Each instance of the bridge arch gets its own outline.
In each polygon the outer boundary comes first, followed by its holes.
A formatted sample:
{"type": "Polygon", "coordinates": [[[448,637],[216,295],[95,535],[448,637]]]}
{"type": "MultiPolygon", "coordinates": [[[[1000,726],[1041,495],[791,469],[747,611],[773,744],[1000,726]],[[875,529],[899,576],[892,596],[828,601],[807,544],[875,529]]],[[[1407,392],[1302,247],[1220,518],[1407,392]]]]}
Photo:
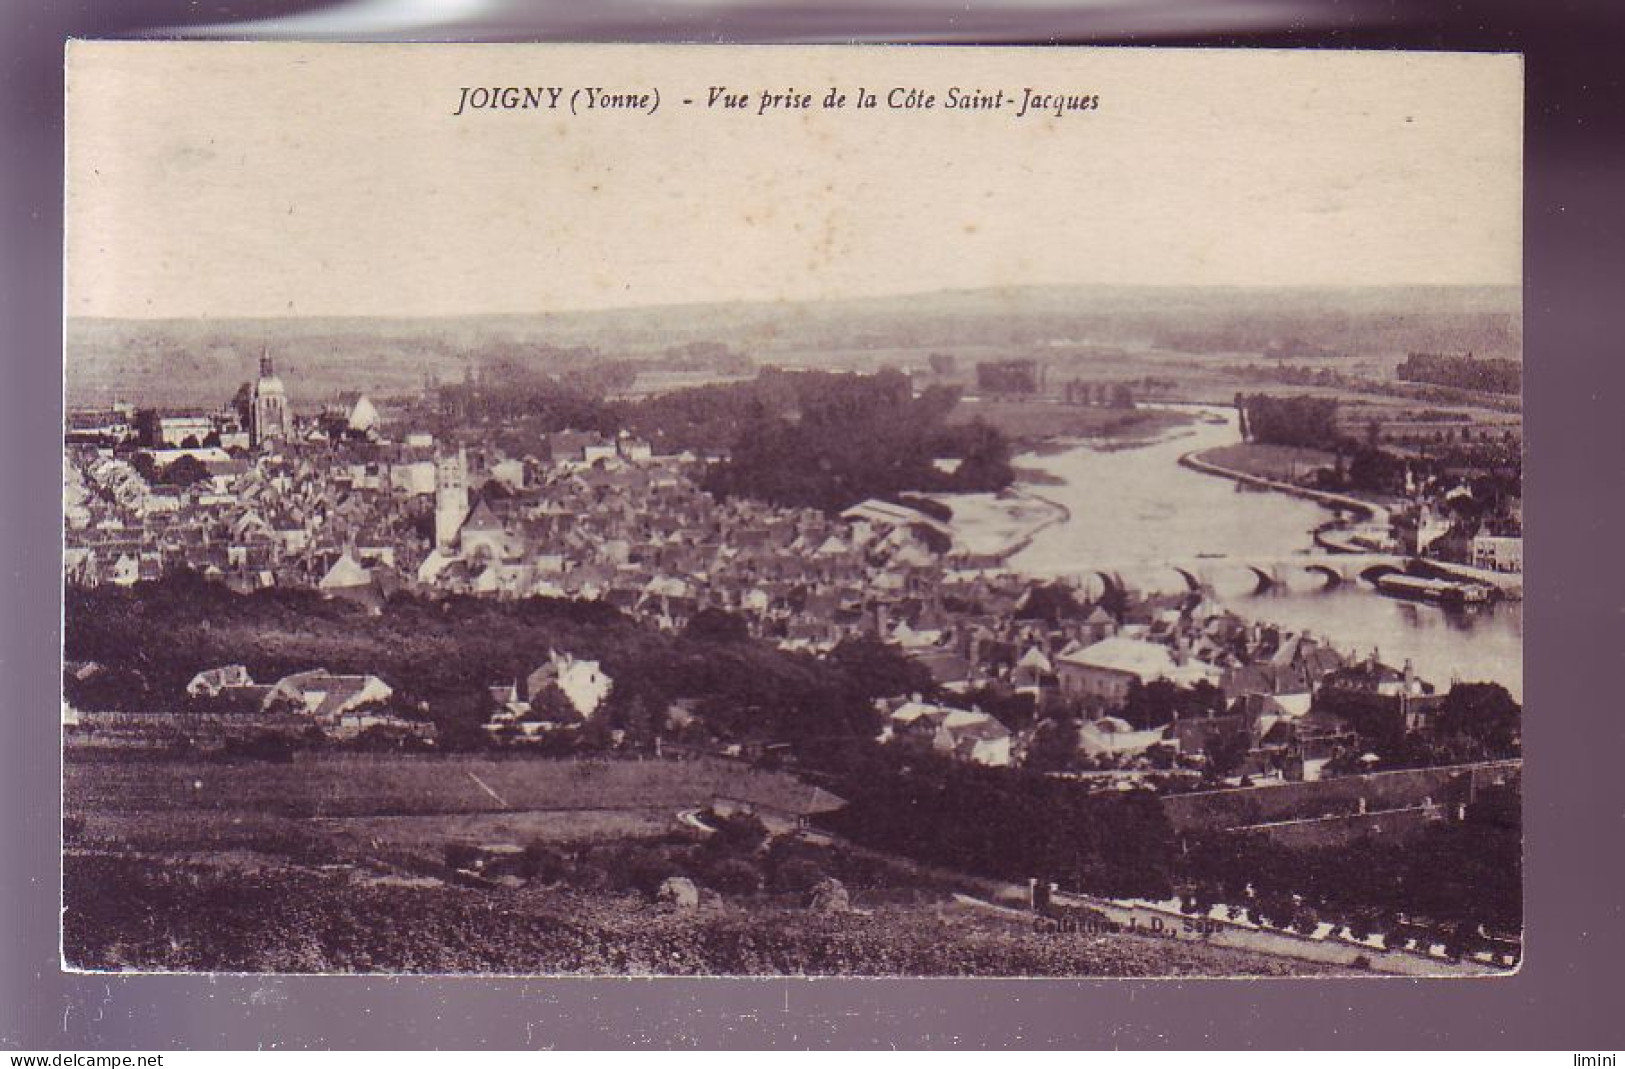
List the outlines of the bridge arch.
{"type": "Polygon", "coordinates": [[[1404,574],[1403,569],[1395,565],[1386,563],[1380,563],[1363,569],[1360,573],[1360,577],[1368,583],[1375,585],[1378,579],[1388,575],[1404,574]]]}
{"type": "Polygon", "coordinates": [[[1305,564],[1304,571],[1323,576],[1326,580],[1324,588],[1329,590],[1341,586],[1345,580],[1342,573],[1328,564],[1305,564]]]}

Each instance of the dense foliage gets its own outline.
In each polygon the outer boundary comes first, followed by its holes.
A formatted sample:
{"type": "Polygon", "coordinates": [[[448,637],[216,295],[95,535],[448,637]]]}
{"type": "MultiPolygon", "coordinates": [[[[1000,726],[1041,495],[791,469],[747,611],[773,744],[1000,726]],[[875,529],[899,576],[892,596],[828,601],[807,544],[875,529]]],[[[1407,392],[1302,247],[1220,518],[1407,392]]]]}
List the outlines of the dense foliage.
{"type": "MultiPolygon", "coordinates": [[[[1355,688],[1324,687],[1314,699],[1314,710],[1339,717],[1358,735],[1359,749],[1379,757],[1374,769],[1391,769],[1511,758],[1520,755],[1522,708],[1500,684],[1455,682],[1439,702],[1427,731],[1412,731],[1407,724],[1405,703],[1397,696],[1383,695],[1355,688]]],[[[1330,767],[1335,772],[1372,771],[1358,760],[1360,755],[1350,752],[1330,767]]]]}
{"type": "Polygon", "coordinates": [[[962,763],[931,755],[880,752],[870,770],[848,774],[836,788],[850,804],[828,819],[834,831],[871,848],[977,875],[1016,881],[1034,877],[1055,881],[1065,888],[1106,895],[1163,897],[1168,893],[1173,851],[1173,834],[1156,797],[1148,792],[1092,793],[1077,783],[1032,772],[962,763]]]}
{"type": "Polygon", "coordinates": [[[1322,971],[1313,965],[1185,942],[1129,936],[1106,940],[1058,937],[968,911],[945,917],[915,903],[881,907],[866,914],[812,913],[797,906],[709,908],[685,914],[666,912],[642,895],[546,889],[489,893],[456,887],[427,889],[349,882],[344,877],[292,871],[264,872],[254,880],[196,865],[159,867],[145,859],[70,857],[64,865],[64,952],[68,962],[90,969],[158,968],[189,971],[366,972],[557,974],[1020,976],[1286,975],[1322,971]]]}
{"type": "Polygon", "coordinates": [[[1478,756],[1495,757],[1510,756],[1519,752],[1521,745],[1521,724],[1522,708],[1502,685],[1491,683],[1469,683],[1457,682],[1446,695],[1438,714],[1436,734],[1444,738],[1457,740],[1479,748],[1478,756]]]}
{"type": "Polygon", "coordinates": [[[1134,679],[1130,684],[1124,704],[1116,714],[1139,731],[1164,726],[1177,719],[1191,719],[1224,713],[1226,705],[1224,693],[1206,680],[1200,681],[1193,687],[1181,687],[1167,680],[1155,680],[1145,685],[1134,679]]]}
{"type": "MultiPolygon", "coordinates": [[[[444,430],[466,423],[490,425],[499,440],[573,429],[611,434],[624,430],[651,441],[662,452],[728,453],[730,460],[715,470],[707,487],[720,494],[751,497],[779,504],[838,510],[869,497],[894,498],[907,491],[998,490],[1011,483],[1010,444],[999,431],[980,421],[950,424],[948,417],[957,403],[957,391],[936,386],[915,399],[909,379],[895,370],[869,374],[763,369],[754,379],[677,389],[637,400],[611,399],[612,392],[628,387],[626,366],[612,364],[547,377],[521,367],[485,368],[480,381],[440,387],[438,398],[444,430]],[[962,461],[951,476],[932,465],[940,457],[962,461]]],[[[528,449],[519,439],[506,444],[528,449]]]]}
{"type": "Polygon", "coordinates": [[[68,588],[65,594],[65,658],[98,662],[104,671],[69,683],[68,700],[87,709],[186,709],[186,685],[197,672],[227,664],[243,664],[260,683],[312,668],[378,675],[395,690],[397,704],[406,712],[427,707],[449,741],[463,738],[492,711],[485,688],[523,678],[546,661],[550,649],[599,662],[614,681],[604,716],[593,724],[646,737],[674,701],[691,701],[705,730],[715,738],[789,741],[830,736],[872,738],[879,728],[871,701],[927,683],[897,652],[875,643],[845,648],[829,659],[785,653],[743,637],[723,619],[705,617],[691,633],[673,637],[641,627],[606,604],[545,598],[505,601],[464,597],[430,600],[397,594],[376,617],[312,591],[275,589],[244,596],[183,572],[130,588],[68,588]]]}
{"type": "Polygon", "coordinates": [[[1002,394],[1031,394],[1037,392],[1039,383],[1039,372],[1036,362],[1030,359],[979,362],[976,367],[977,389],[983,393],[1002,394]]]}
{"type": "Polygon", "coordinates": [[[1469,808],[1467,821],[1437,823],[1404,843],[1367,838],[1350,845],[1316,848],[1292,848],[1271,843],[1263,837],[1222,832],[1193,840],[1180,859],[1178,877],[1200,909],[1217,903],[1247,909],[1253,918],[1283,924],[1331,921],[1350,926],[1358,936],[1386,933],[1436,939],[1461,953],[1482,947],[1476,930],[1518,932],[1522,922],[1522,837],[1516,793],[1491,794],[1469,808]]]}
{"type": "Polygon", "coordinates": [[[1522,364],[1516,360],[1494,358],[1484,359],[1476,358],[1470,353],[1460,356],[1435,353],[1411,352],[1396,371],[1397,377],[1404,381],[1429,383],[1472,390],[1515,395],[1522,391],[1522,364]]]}
{"type": "Polygon", "coordinates": [[[953,390],[935,388],[913,398],[908,379],[896,371],[870,375],[805,374],[792,378],[796,407],[789,413],[758,407],[731,445],[730,460],[713,469],[704,485],[719,496],[746,496],[778,504],[836,511],[868,498],[894,498],[907,491],[989,491],[1003,489],[1013,481],[1009,444],[1000,432],[980,421],[949,425],[948,417],[958,400],[953,390]],[[942,457],[961,461],[951,475],[932,463],[942,457]]]}
{"type": "Polygon", "coordinates": [[[1280,397],[1262,394],[1238,395],[1236,401],[1242,415],[1242,432],[1248,440],[1268,444],[1330,450],[1335,449],[1342,441],[1337,422],[1337,403],[1335,399],[1305,395],[1280,397]]]}

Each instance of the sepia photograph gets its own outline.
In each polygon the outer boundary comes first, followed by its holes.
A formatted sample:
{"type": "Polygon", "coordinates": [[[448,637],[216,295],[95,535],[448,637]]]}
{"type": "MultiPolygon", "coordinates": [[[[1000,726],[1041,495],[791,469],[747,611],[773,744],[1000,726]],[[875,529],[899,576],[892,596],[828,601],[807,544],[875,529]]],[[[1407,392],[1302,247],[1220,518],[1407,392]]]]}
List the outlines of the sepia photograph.
{"type": "Polygon", "coordinates": [[[1523,958],[1523,69],[1517,55],[1367,51],[77,42],[67,50],[62,498],[62,964],[80,972],[670,976],[1486,978],[1516,973],[1523,958]]]}

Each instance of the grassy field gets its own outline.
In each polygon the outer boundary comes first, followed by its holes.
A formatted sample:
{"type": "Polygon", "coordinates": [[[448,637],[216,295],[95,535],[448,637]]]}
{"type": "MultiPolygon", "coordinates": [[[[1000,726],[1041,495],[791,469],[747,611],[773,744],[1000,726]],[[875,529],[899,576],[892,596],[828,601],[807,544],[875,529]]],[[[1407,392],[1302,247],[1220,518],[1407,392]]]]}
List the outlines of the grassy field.
{"type": "Polygon", "coordinates": [[[291,863],[345,862],[420,871],[438,864],[447,845],[575,843],[649,839],[677,831],[679,811],[707,808],[718,793],[795,809],[811,789],[788,774],[762,771],[719,758],[672,761],[550,760],[518,757],[397,755],[377,756],[303,754],[291,764],[138,756],[91,759],[71,755],[65,766],[65,813],[78,841],[96,850],[202,862],[221,853],[255,855],[257,862],[236,857],[235,867],[261,868],[291,863]]]}
{"type": "Polygon", "coordinates": [[[404,851],[424,859],[436,859],[447,844],[484,845],[494,843],[528,844],[652,838],[673,832],[675,809],[601,809],[298,818],[246,811],[180,812],[127,811],[83,813],[80,834],[84,841],[106,848],[158,855],[206,857],[217,852],[250,851],[271,858],[371,859],[382,851],[404,851]]]}
{"type": "Polygon", "coordinates": [[[980,418],[1017,442],[1031,443],[1058,438],[1148,438],[1188,421],[1189,416],[1164,410],[1132,409],[1069,405],[1040,401],[983,400],[963,403],[951,413],[950,422],[965,422],[980,418]]]}
{"type": "Polygon", "coordinates": [[[1336,459],[1334,454],[1319,450],[1249,442],[1215,448],[1201,452],[1200,459],[1231,470],[1268,479],[1296,483],[1314,469],[1335,467],[1336,459]]]}
{"type": "Polygon", "coordinates": [[[673,809],[600,809],[553,811],[327,818],[310,822],[340,845],[359,849],[370,842],[386,842],[410,847],[431,848],[453,841],[475,845],[493,843],[565,843],[623,838],[651,838],[673,831],[673,809]]]}
{"type": "Polygon", "coordinates": [[[727,793],[792,808],[808,795],[809,788],[788,774],[761,771],[720,759],[672,761],[549,760],[520,757],[395,755],[371,756],[309,754],[289,764],[198,759],[68,760],[65,769],[65,801],[68,814],[122,812],[173,813],[245,813],[291,817],[354,817],[486,813],[510,811],[675,810],[709,803],[714,793],[727,793]]]}

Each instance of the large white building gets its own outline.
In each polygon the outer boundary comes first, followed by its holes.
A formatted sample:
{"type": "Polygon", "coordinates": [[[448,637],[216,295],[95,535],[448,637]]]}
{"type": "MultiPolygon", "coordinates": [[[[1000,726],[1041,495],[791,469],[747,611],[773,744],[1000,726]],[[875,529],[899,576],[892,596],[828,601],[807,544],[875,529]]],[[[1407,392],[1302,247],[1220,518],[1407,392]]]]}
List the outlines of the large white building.
{"type": "Polygon", "coordinates": [[[159,447],[181,448],[187,446],[189,440],[192,447],[201,446],[216,430],[214,421],[206,415],[178,415],[161,417],[158,421],[158,443],[159,447]]]}
{"type": "Polygon", "coordinates": [[[1084,648],[1064,653],[1056,660],[1057,677],[1063,694],[1104,706],[1115,705],[1125,701],[1133,683],[1145,684],[1163,680],[1188,687],[1204,680],[1217,685],[1220,674],[1210,666],[1196,661],[1178,662],[1168,646],[1124,636],[1113,636],[1084,648]]]}

